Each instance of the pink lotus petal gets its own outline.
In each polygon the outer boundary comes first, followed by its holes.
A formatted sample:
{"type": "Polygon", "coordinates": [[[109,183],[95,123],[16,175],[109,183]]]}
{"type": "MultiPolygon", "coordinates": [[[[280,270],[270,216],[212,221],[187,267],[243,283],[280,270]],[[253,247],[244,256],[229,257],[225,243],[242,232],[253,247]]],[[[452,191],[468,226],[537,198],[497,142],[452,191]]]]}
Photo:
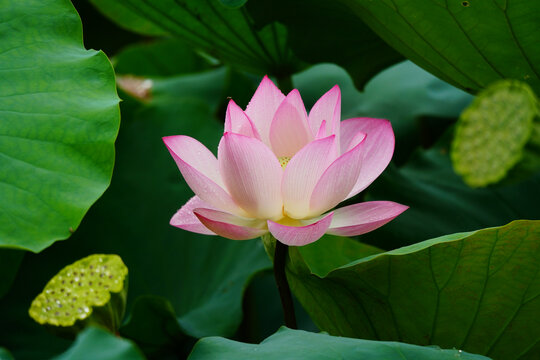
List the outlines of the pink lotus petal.
{"type": "Polygon", "coordinates": [[[275,114],[270,127],[270,142],[273,150],[276,156],[281,157],[286,156],[291,157],[309,142],[313,137],[308,124],[307,115],[304,105],[298,90],[295,89],[290,92],[278,108],[275,114]]]}
{"type": "Polygon", "coordinates": [[[282,217],[281,181],[283,172],[278,160],[271,150],[259,140],[232,133],[225,133],[219,145],[218,154],[219,169],[226,186],[236,203],[248,213],[250,217],[265,219],[278,219],[282,217]]]}
{"type": "Polygon", "coordinates": [[[174,214],[170,221],[170,225],[192,232],[209,235],[216,235],[216,234],[203,225],[195,215],[193,212],[194,209],[201,208],[211,208],[211,206],[203,201],[197,196],[194,196],[180,209],[174,214]]]}
{"type": "Polygon", "coordinates": [[[335,142],[335,136],[333,135],[325,138],[313,141],[300,150],[289,162],[283,174],[282,191],[283,197],[284,211],[290,218],[300,219],[310,217],[311,214],[309,205],[312,192],[317,182],[328,167],[337,157],[335,142]]]}
{"type": "Polygon", "coordinates": [[[321,123],[320,127],[315,136],[315,139],[319,139],[323,138],[327,136],[326,133],[326,127],[327,123],[326,120],[323,120],[321,123]]]}
{"type": "Polygon", "coordinates": [[[264,77],[246,108],[245,112],[255,125],[263,142],[270,147],[270,138],[269,140],[270,127],[275,113],[281,103],[285,98],[285,96],[266,75],[264,77]]]}
{"type": "Polygon", "coordinates": [[[225,132],[231,132],[255,138],[260,139],[260,137],[255,126],[249,118],[239,106],[231,99],[229,102],[226,113],[225,124],[225,132]]]}
{"type": "Polygon", "coordinates": [[[168,149],[175,161],[187,184],[200,199],[216,208],[240,215],[245,215],[244,211],[240,209],[229,194],[225,189],[218,167],[218,162],[214,155],[202,144],[191,137],[179,135],[164,137],[163,140],[168,149]]]}
{"type": "Polygon", "coordinates": [[[341,125],[341,151],[345,152],[355,135],[361,132],[368,134],[364,146],[364,159],[361,171],[357,182],[347,197],[347,199],[357,194],[368,186],[382,173],[389,163],[392,157],[394,149],[395,141],[394,134],[390,122],[382,119],[362,118],[355,118],[344,120],[341,125]]]}
{"type": "Polygon", "coordinates": [[[340,132],[339,131],[341,112],[341,95],[339,86],[336,85],[322,96],[315,104],[312,108],[309,114],[309,123],[313,134],[317,133],[323,120],[326,120],[327,124],[326,131],[326,137],[335,133],[338,137],[338,145],[340,132]]]}
{"type": "Polygon", "coordinates": [[[265,222],[261,220],[240,218],[231,214],[215,210],[202,208],[200,209],[195,209],[194,213],[200,221],[203,224],[217,234],[228,239],[239,240],[245,240],[259,237],[268,232],[265,222]]]}
{"type": "Polygon", "coordinates": [[[332,213],[329,213],[322,218],[315,222],[305,226],[289,226],[277,223],[269,220],[268,222],[268,229],[273,236],[279,241],[290,246],[302,246],[314,242],[322,237],[328,228],[332,220],[332,213]]]}
{"type": "Polygon", "coordinates": [[[335,210],[333,219],[327,233],[342,236],[352,236],[364,234],[380,227],[392,220],[406,210],[409,207],[400,204],[388,201],[373,201],[355,204],[335,210]]]}
{"type": "Polygon", "coordinates": [[[364,141],[367,135],[363,134],[363,136],[354,138],[357,142],[353,148],[342,155],[331,164],[325,171],[317,183],[310,198],[310,210],[312,214],[320,214],[331,209],[344,200],[358,180],[362,164],[364,141]]]}
{"type": "Polygon", "coordinates": [[[352,149],[364,141],[367,136],[367,134],[363,132],[359,132],[354,135],[349,143],[349,145],[345,151],[346,152],[350,151],[352,149]]]}

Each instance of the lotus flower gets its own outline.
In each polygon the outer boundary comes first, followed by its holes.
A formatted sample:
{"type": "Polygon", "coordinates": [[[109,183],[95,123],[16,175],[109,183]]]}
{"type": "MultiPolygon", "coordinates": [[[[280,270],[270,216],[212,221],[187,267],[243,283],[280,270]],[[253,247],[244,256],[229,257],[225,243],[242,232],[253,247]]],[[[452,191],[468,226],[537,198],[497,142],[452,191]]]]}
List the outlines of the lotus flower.
{"type": "Polygon", "coordinates": [[[326,233],[344,236],[360,235],[378,228],[402,213],[407,207],[393,202],[385,201],[364,202],[331,210],[341,202],[359,193],[377,178],[390,162],[394,148],[394,135],[389,121],[380,119],[356,118],[340,121],[341,93],[337,85],[321,97],[312,108],[308,116],[298,90],[292,90],[286,97],[268,77],[264,77],[245,111],[230,100],[226,114],[224,133],[219,145],[217,157],[197,140],[187,136],[168,136],[163,139],[185,180],[195,194],[171,219],[171,225],[188,231],[239,240],[257,238],[269,232],[279,241],[290,246],[302,246],[316,241],[326,233]]]}

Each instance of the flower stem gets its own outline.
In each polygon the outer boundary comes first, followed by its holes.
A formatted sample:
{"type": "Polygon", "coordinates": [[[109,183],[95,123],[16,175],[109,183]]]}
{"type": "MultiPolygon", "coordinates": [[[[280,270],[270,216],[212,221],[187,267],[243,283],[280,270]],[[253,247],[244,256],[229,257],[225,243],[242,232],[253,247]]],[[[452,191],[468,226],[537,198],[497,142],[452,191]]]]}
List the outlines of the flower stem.
{"type": "Polygon", "coordinates": [[[276,240],[274,260],[274,274],[280,297],[283,309],[285,325],[289,328],[293,329],[297,329],[297,326],[291,292],[286,276],[285,270],[286,260],[288,252],[288,246],[276,240]]]}

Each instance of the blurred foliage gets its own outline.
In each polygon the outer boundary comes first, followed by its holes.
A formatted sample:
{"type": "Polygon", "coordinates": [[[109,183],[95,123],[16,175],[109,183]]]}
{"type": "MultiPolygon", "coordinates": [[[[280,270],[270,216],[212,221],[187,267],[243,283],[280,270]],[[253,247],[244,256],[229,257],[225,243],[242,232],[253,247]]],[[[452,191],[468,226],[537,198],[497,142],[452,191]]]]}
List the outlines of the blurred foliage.
{"type": "Polygon", "coordinates": [[[396,147],[393,158],[394,162],[400,165],[407,161],[413,152],[419,147],[430,147],[439,137],[455,120],[472,99],[472,96],[442,81],[408,61],[406,61],[389,68],[377,75],[367,83],[364,92],[360,92],[355,88],[351,79],[344,70],[337,66],[328,64],[318,65],[298,74],[293,77],[295,85],[300,91],[308,109],[312,106],[319,97],[333,86],[338,83],[342,92],[342,119],[357,117],[363,117],[384,118],[390,120],[396,136],[396,147]]]}
{"type": "Polygon", "coordinates": [[[13,360],[13,358],[10,353],[6,349],[2,348],[0,348],[0,360],[13,360]]]}
{"type": "MultiPolygon", "coordinates": [[[[466,353],[412,345],[339,338],[283,329],[259,345],[249,345],[274,334],[282,323],[281,307],[267,257],[259,240],[239,242],[185,232],[167,225],[172,214],[192,196],[159,137],[183,133],[198,139],[214,152],[218,146],[228,96],[245,108],[263,73],[287,84],[289,75],[309,109],[321,95],[337,83],[342,89],[342,119],[365,116],[390,119],[397,139],[394,160],[380,178],[352,201],[379,199],[400,202],[411,208],[385,227],[356,239],[326,237],[307,247],[292,250],[288,272],[298,298],[321,329],[333,334],[461,348],[502,359],[538,358],[537,303],[538,223],[525,221],[467,234],[450,234],[506,224],[515,219],[539,219],[540,128],[535,120],[519,161],[502,181],[483,189],[469,188],[453,170],[449,155],[453,124],[474,97],[433,76],[475,93],[501,77],[517,78],[538,91],[536,32],[539,22],[537,4],[515,1],[487,3],[469,1],[450,3],[395,0],[279,1],[212,0],[196,1],[91,0],[113,23],[84,1],[74,1],[83,21],[85,47],[104,49],[113,59],[121,98],[122,125],[115,146],[117,155],[111,186],[89,211],[69,241],[59,242],[38,254],[0,249],[0,358],[35,359],[50,358],[63,352],[59,359],[186,359],[198,337],[225,336],[244,343],[218,338],[203,339],[190,358],[242,358],[256,352],[274,358],[297,352],[323,358],[336,354],[347,356],[383,356],[397,352],[415,359],[437,359],[466,353]],[[63,266],[91,253],[113,253],[121,256],[130,270],[128,313],[117,337],[100,329],[86,329],[74,343],[49,333],[26,315],[32,300],[63,266]],[[399,52],[433,74],[405,60],[399,52]]],[[[52,126],[62,142],[88,131],[61,117],[67,111],[115,107],[116,96],[100,101],[93,89],[101,84],[112,89],[112,76],[104,55],[82,50],[80,24],[67,0],[47,0],[47,4],[26,0],[12,4],[2,16],[15,19],[0,24],[0,34],[12,42],[42,38],[42,43],[29,41],[47,56],[8,48],[14,43],[4,42],[5,74],[17,74],[19,64],[39,62],[39,68],[29,70],[29,86],[61,87],[60,97],[73,100],[68,107],[58,107],[42,126],[20,121],[17,113],[0,127],[41,133],[52,126]],[[42,27],[9,27],[27,20],[42,27]],[[76,87],[87,87],[84,99],[76,98],[76,87]]],[[[491,115],[473,136],[461,141],[465,146],[487,137],[502,122],[509,125],[516,102],[506,101],[488,109],[491,115]]],[[[301,329],[317,330],[298,302],[296,311],[301,329]]],[[[110,127],[117,118],[99,113],[87,118],[110,123],[100,135],[110,137],[110,127]]],[[[50,221],[36,212],[32,225],[41,234],[50,221]]],[[[26,101],[23,108],[59,105],[51,96],[41,102],[26,101]]],[[[37,251],[51,244],[26,236],[37,251]]],[[[46,159],[41,142],[35,156],[46,159]]],[[[81,218],[92,202],[77,209],[81,218]]],[[[0,97],[0,111],[5,112],[6,97],[0,97]]],[[[480,151],[488,151],[488,143],[482,140],[480,151]]],[[[63,164],[82,169],[78,162],[63,164]]],[[[17,180],[32,178],[24,172],[17,180]]],[[[0,85],[0,92],[15,89],[0,85]]],[[[11,80],[1,84],[22,84],[11,80]]]]}
{"type": "MultiPolygon", "coordinates": [[[[249,287],[247,288],[244,300],[244,319],[234,339],[250,343],[259,343],[279,329],[283,324],[283,312],[281,305],[278,291],[276,285],[274,275],[271,271],[258,273],[252,280],[249,287]]],[[[309,331],[319,331],[313,322],[296,298],[293,299],[298,328],[309,331]]]]}
{"type": "Polygon", "coordinates": [[[210,68],[211,64],[200,56],[193,52],[193,50],[182,42],[175,39],[166,39],[146,43],[133,45],[125,48],[113,58],[116,75],[131,75],[143,77],[154,77],[163,78],[202,71],[210,68]]]}
{"type": "Polygon", "coordinates": [[[14,280],[24,255],[24,251],[19,250],[5,249],[0,249],[0,298],[2,298],[9,290],[14,280]]]}
{"type": "Polygon", "coordinates": [[[522,158],[508,173],[506,177],[500,183],[515,183],[529,178],[540,171],[540,118],[537,116],[533,122],[531,135],[528,142],[522,150],[522,158]]]}
{"type": "Polygon", "coordinates": [[[358,89],[362,90],[367,81],[381,70],[403,59],[402,56],[384,42],[368,27],[344,6],[336,2],[331,2],[323,0],[298,0],[294,1],[280,0],[259,0],[247,2],[246,8],[253,17],[258,28],[277,21],[287,26],[287,46],[302,60],[311,64],[326,62],[334,63],[347,70],[358,89]]]}
{"type": "Polygon", "coordinates": [[[84,44],[87,49],[99,49],[106,53],[109,58],[115,55],[127,45],[151,39],[123,29],[112,22],[107,20],[88,0],[72,0],[73,4],[80,16],[83,27],[83,36],[84,44]]]}
{"type": "Polygon", "coordinates": [[[81,333],[71,347],[64,353],[52,359],[55,360],[117,360],[121,359],[130,360],[142,360],[146,359],[143,355],[131,341],[120,338],[100,328],[94,327],[90,327],[81,333]]]}
{"type": "Polygon", "coordinates": [[[181,0],[177,1],[169,0],[157,2],[149,2],[142,0],[126,0],[118,2],[112,2],[105,0],[90,0],[99,10],[122,27],[141,34],[159,36],[172,36],[183,40],[196,48],[204,50],[208,54],[244,71],[249,71],[261,74],[273,74],[279,76],[288,76],[295,72],[303,66],[294,56],[287,46],[287,31],[281,24],[273,23],[261,29],[256,29],[253,20],[243,7],[237,8],[226,7],[218,0],[205,0],[195,1],[181,0]]]}
{"type": "Polygon", "coordinates": [[[181,357],[181,354],[188,354],[195,342],[195,339],[185,335],[185,330],[181,328],[174,310],[170,302],[163,298],[151,296],[141,296],[135,300],[132,312],[127,322],[120,330],[120,334],[124,337],[131,339],[136,342],[148,357],[154,359],[164,359],[181,357]]]}
{"type": "Polygon", "coordinates": [[[248,1],[246,0],[220,0],[223,5],[234,8],[242,6],[248,1]]]}

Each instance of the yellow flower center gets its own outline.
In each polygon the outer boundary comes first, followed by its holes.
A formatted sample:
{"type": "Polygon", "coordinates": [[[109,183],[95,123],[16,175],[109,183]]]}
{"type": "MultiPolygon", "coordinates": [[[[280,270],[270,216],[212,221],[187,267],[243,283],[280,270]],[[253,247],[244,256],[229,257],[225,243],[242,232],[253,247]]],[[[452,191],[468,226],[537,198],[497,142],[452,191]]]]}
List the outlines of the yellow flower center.
{"type": "Polygon", "coordinates": [[[291,157],[285,156],[281,157],[278,158],[278,159],[282,168],[285,169],[288,163],[291,159],[291,157]]]}
{"type": "Polygon", "coordinates": [[[294,227],[305,226],[305,224],[300,220],[288,217],[285,213],[284,211],[283,214],[283,218],[280,219],[276,221],[277,223],[288,226],[294,227]]]}

